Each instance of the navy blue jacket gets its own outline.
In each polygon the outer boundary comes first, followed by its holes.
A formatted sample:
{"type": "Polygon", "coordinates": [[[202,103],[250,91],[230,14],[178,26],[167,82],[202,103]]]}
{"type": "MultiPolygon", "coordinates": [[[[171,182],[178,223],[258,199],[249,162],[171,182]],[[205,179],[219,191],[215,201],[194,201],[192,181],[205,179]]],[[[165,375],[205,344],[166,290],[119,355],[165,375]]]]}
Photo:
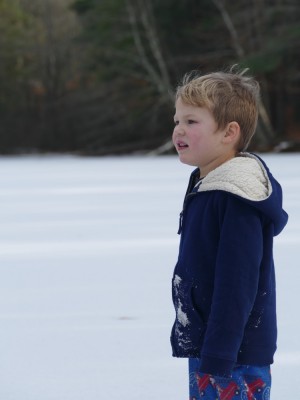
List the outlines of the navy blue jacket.
{"type": "Polygon", "coordinates": [[[173,301],[176,312],[176,319],[170,336],[174,357],[201,358],[201,372],[224,376],[230,376],[235,364],[256,365],[268,365],[272,363],[277,340],[275,275],[273,257],[273,237],[281,232],[287,222],[288,216],[282,208],[282,191],[278,182],[274,179],[264,162],[258,157],[249,153],[240,153],[238,157],[226,162],[211,172],[195,186],[200,173],[198,169],[192,172],[181,215],[180,228],[181,237],[178,260],[175,269],[172,284],[173,301]]]}

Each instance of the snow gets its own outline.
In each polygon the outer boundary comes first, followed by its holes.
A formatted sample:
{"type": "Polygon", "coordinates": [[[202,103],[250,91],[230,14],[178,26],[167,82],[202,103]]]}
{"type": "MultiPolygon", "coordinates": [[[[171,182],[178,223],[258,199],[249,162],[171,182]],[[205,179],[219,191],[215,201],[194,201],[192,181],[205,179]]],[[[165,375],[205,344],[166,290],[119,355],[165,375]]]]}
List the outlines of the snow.
{"type": "Polygon", "coordinates": [[[178,304],[177,314],[177,318],[179,322],[179,323],[185,327],[190,324],[190,322],[188,318],[186,313],[182,311],[182,304],[179,299],[178,304]]]}
{"type": "MultiPolygon", "coordinates": [[[[0,365],[0,400],[139,400],[167,399],[180,400],[188,398],[186,359],[172,359],[169,338],[174,315],[171,297],[171,279],[178,249],[178,218],[191,167],[180,164],[176,156],[156,157],[125,157],[83,158],[67,156],[4,157],[0,158],[0,365]]],[[[300,214],[300,199],[299,154],[262,155],[284,188],[284,205],[290,216],[289,224],[283,234],[276,239],[275,258],[277,268],[279,347],[273,369],[272,400],[295,399],[295,382],[299,382],[300,352],[299,334],[300,324],[298,306],[300,302],[299,278],[300,214]]]]}
{"type": "Polygon", "coordinates": [[[176,273],[174,277],[174,282],[173,282],[176,289],[177,291],[178,289],[178,288],[182,280],[181,277],[179,277],[176,273]]]}

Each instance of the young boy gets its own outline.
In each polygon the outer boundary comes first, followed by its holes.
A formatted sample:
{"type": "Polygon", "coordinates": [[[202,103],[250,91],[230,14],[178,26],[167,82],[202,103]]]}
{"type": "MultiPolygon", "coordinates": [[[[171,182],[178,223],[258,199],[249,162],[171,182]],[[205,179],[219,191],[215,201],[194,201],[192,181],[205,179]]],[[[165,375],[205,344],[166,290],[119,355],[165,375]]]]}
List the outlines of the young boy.
{"type": "Polygon", "coordinates": [[[245,151],[256,129],[258,113],[259,85],[253,78],[232,70],[228,72],[219,72],[197,77],[186,76],[182,84],[177,88],[175,122],[173,141],[182,163],[198,167],[191,175],[180,219],[179,232],[181,236],[178,260],[174,271],[172,291],[176,317],[171,336],[173,356],[189,358],[189,380],[191,400],[269,399],[271,382],[270,368],[276,348],[277,336],[275,278],[273,258],[273,237],[279,234],[287,223],[287,215],[282,208],[282,192],[279,183],[273,178],[266,165],[259,157],[245,151]]]}

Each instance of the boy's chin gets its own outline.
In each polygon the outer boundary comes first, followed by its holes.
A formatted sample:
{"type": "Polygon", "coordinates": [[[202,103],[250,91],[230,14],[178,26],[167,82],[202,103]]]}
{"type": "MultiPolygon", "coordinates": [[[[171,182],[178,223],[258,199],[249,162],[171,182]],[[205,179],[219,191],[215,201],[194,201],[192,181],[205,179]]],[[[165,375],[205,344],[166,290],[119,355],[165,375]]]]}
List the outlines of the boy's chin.
{"type": "Polygon", "coordinates": [[[193,161],[186,158],[182,155],[179,154],[179,159],[181,163],[191,166],[196,167],[198,167],[197,163],[193,162],[193,161]]]}

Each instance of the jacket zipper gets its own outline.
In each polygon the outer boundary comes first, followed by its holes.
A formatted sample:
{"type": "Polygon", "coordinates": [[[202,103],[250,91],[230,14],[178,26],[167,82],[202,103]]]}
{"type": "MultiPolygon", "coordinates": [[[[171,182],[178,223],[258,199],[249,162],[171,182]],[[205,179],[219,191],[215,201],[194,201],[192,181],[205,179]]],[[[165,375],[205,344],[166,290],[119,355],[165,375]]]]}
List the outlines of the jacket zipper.
{"type": "Polygon", "coordinates": [[[179,218],[179,227],[177,233],[179,235],[180,235],[182,231],[182,227],[183,213],[183,209],[180,213],[179,218]]]}
{"type": "Polygon", "coordinates": [[[180,235],[182,231],[183,223],[184,212],[185,212],[188,199],[189,199],[197,194],[197,192],[194,192],[187,194],[184,200],[183,207],[183,208],[179,215],[179,226],[177,234],[179,234],[180,235]]]}
{"type": "Polygon", "coordinates": [[[197,170],[199,169],[195,170],[194,171],[190,177],[190,178],[185,196],[183,204],[183,208],[179,216],[179,225],[178,232],[176,232],[180,235],[182,231],[183,224],[183,220],[184,212],[185,210],[188,197],[197,193],[192,192],[192,189],[195,185],[195,172],[199,171],[197,170]]]}

